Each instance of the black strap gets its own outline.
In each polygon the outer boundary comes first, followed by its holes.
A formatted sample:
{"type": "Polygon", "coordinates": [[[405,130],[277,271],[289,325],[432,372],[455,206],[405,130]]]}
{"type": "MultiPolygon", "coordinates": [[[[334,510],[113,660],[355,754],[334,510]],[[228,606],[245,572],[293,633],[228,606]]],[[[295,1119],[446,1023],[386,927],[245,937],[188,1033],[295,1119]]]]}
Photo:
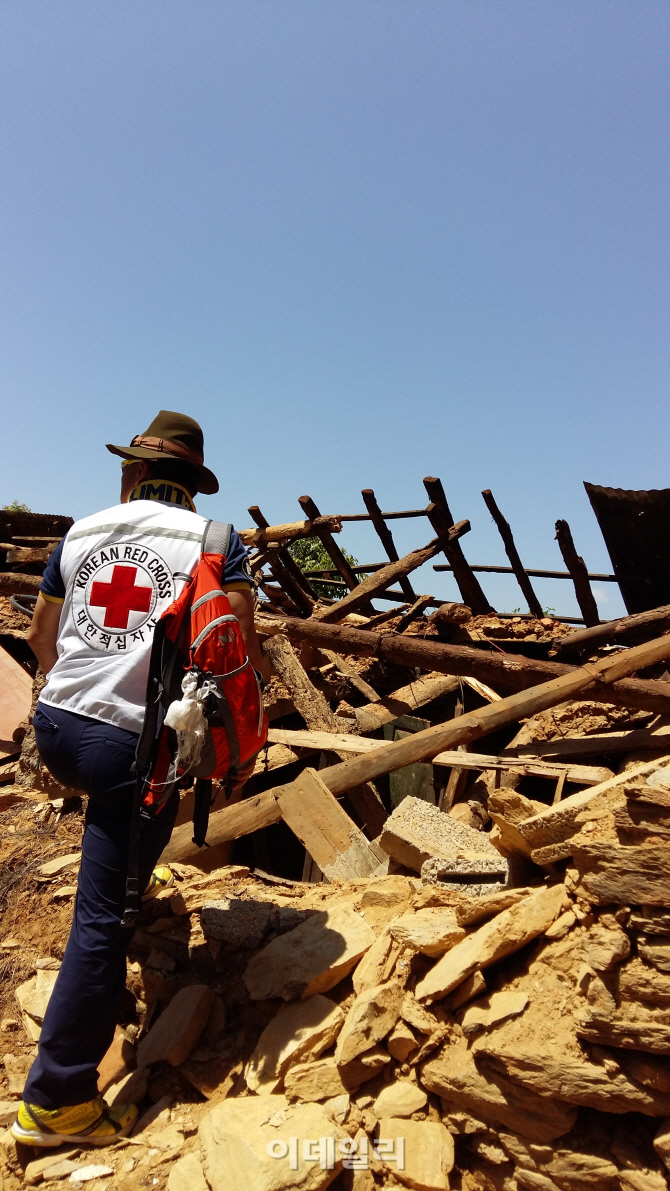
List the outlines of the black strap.
{"type": "Polygon", "coordinates": [[[193,837],[192,842],[198,847],[206,846],[206,838],[208,827],[212,797],[212,780],[197,778],[195,782],[195,790],[193,820],[193,837]]]}
{"type": "Polygon", "coordinates": [[[206,524],[202,539],[201,552],[219,554],[227,558],[229,552],[232,529],[232,525],[228,523],[222,523],[211,520],[206,524]]]}
{"type": "Polygon", "coordinates": [[[144,780],[142,776],[137,775],[131,817],[125,903],[121,927],[135,927],[141,907],[141,892],[139,885],[141,811],[144,792],[144,780]]]}

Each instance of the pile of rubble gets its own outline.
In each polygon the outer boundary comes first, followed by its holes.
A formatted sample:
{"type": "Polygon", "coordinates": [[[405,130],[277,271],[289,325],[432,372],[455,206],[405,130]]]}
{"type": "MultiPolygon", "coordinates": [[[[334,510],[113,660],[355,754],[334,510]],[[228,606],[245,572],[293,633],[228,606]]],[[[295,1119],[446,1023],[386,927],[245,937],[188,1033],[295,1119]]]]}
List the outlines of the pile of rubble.
{"type": "MultiPolygon", "coordinates": [[[[176,830],[165,854],[176,881],[145,906],[130,949],[126,997],[114,1042],[99,1068],[99,1089],[109,1103],[136,1101],[142,1114],[130,1138],[94,1154],[67,1147],[44,1155],[0,1138],[2,1186],[90,1184],[92,1191],[228,1191],[366,1191],[393,1186],[425,1191],[665,1191],[670,1163],[670,692],[665,668],[670,652],[668,608],[577,631],[548,617],[506,619],[420,598],[398,615],[378,614],[368,601],[391,580],[380,569],[337,603],[312,602],[296,617],[276,595],[258,608],[257,626],[275,674],[264,695],[271,733],[240,802],[216,792],[206,850],[192,844],[193,790],[184,790],[176,830]]],[[[63,954],[79,862],[83,799],[56,784],[39,762],[23,705],[0,760],[1,849],[0,1038],[4,1060],[0,1124],[11,1122],[63,954]]],[[[296,526],[251,530],[259,571],[263,550],[277,560],[296,526]]],[[[0,643],[32,682],[20,654],[24,632],[0,606],[0,643]]],[[[388,565],[405,577],[429,548],[388,565]]]]}

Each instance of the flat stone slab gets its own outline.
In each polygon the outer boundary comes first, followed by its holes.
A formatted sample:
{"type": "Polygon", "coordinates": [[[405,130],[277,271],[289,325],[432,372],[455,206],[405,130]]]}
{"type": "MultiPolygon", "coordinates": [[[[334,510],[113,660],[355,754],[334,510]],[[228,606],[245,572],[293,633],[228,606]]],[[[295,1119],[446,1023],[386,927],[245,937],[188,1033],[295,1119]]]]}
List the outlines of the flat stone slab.
{"type": "Polygon", "coordinates": [[[349,972],[375,941],[374,932],[348,902],[336,903],[331,909],[313,913],[300,925],[275,939],[253,957],[246,969],[243,977],[252,1000],[279,998],[286,1000],[303,999],[334,987],[349,972]]]}
{"type": "Polygon", "coordinates": [[[203,932],[207,938],[213,938],[221,941],[229,947],[237,949],[254,949],[260,946],[270,926],[273,909],[272,903],[268,902],[225,898],[206,902],[201,909],[201,923],[203,932]]]}

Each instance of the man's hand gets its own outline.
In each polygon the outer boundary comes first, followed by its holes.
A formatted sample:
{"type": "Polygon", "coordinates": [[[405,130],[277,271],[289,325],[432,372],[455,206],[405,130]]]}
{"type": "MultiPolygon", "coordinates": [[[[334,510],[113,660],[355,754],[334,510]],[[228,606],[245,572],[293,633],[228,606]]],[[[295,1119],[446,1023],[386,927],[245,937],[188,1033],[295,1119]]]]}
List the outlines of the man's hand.
{"type": "Polygon", "coordinates": [[[266,682],[270,679],[272,673],[270,664],[261,651],[254,624],[254,609],[253,598],[250,590],[230,590],[226,592],[233,613],[238,619],[249,659],[254,669],[258,671],[266,682]]]}
{"type": "Polygon", "coordinates": [[[26,640],[29,646],[37,658],[40,668],[45,675],[52,669],[58,657],[56,645],[60,618],[63,607],[62,603],[55,603],[48,601],[39,592],[35,609],[26,640]]]}

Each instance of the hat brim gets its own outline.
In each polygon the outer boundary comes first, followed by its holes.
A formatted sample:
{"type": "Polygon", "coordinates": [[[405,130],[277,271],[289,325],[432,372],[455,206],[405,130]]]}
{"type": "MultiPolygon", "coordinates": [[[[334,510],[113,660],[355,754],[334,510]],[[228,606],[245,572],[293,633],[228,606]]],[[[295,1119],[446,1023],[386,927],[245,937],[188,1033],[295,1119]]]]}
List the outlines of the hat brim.
{"type": "MultiPolygon", "coordinates": [[[[184,460],[167,452],[145,447],[128,447],[106,444],[106,448],[112,453],[125,459],[146,460],[169,460],[184,463],[184,460]]],[[[203,465],[188,463],[188,466],[197,471],[199,477],[198,486],[198,491],[206,495],[216,494],[219,490],[219,483],[214,473],[203,465]]]]}

